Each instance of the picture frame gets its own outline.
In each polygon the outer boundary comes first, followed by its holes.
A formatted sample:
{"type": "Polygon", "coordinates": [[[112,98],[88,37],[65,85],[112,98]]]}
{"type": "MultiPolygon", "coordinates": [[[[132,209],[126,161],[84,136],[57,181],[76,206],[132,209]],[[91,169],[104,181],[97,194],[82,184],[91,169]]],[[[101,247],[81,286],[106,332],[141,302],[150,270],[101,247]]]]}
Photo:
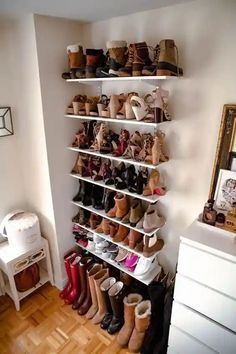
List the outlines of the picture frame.
{"type": "Polygon", "coordinates": [[[220,169],[231,169],[232,164],[235,164],[234,157],[234,152],[236,152],[236,104],[225,104],[223,107],[222,117],[219,132],[217,144],[214,164],[211,182],[209,194],[209,199],[213,199],[215,194],[219,173],[220,169]]]}
{"type": "Polygon", "coordinates": [[[0,106],[0,137],[3,137],[13,135],[14,133],[12,118],[11,109],[9,106],[4,107],[0,106]]]}
{"type": "Polygon", "coordinates": [[[223,169],[220,169],[217,182],[214,199],[215,199],[215,204],[216,208],[220,210],[227,211],[231,210],[233,207],[233,203],[236,203],[236,171],[227,170],[223,169]]]}

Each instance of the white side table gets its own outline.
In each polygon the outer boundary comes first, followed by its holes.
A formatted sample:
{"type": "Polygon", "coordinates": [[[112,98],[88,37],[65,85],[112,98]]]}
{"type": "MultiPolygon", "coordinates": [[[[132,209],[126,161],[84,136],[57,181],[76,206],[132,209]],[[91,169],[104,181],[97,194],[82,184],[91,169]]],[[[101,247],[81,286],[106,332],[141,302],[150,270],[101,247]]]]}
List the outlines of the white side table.
{"type": "Polygon", "coordinates": [[[19,255],[19,253],[16,254],[12,248],[10,248],[7,242],[0,244],[0,285],[2,289],[4,294],[7,293],[11,297],[15,304],[16,310],[19,311],[20,309],[20,301],[24,298],[49,281],[53,285],[54,285],[52,269],[50,255],[49,251],[48,242],[45,238],[42,238],[42,245],[32,250],[19,255]],[[40,275],[40,281],[32,288],[24,292],[17,291],[14,278],[15,275],[33,264],[39,261],[40,275]],[[7,277],[4,277],[3,274],[4,273],[7,277]]]}

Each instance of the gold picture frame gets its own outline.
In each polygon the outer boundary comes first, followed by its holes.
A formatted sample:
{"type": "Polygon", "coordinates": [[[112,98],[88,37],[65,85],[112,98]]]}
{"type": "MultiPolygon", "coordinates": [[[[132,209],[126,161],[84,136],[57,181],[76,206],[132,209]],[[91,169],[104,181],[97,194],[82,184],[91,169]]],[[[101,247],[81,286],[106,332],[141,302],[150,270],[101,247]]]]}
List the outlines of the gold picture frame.
{"type": "Polygon", "coordinates": [[[231,170],[232,159],[235,155],[236,151],[236,104],[225,104],[223,107],[223,111],[218,139],[215,159],[212,176],[209,195],[209,199],[214,199],[214,197],[220,169],[226,169],[231,170]]]}

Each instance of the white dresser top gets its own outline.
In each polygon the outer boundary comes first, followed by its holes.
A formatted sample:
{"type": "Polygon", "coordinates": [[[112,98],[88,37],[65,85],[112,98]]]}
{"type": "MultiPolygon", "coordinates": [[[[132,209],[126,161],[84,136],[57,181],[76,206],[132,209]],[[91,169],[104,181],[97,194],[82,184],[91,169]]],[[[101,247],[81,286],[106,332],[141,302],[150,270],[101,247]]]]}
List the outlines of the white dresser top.
{"type": "Polygon", "coordinates": [[[226,258],[231,261],[236,262],[236,234],[220,229],[216,227],[205,224],[196,220],[183,232],[181,238],[180,236],[181,241],[192,246],[217,255],[221,257],[226,258]]]}

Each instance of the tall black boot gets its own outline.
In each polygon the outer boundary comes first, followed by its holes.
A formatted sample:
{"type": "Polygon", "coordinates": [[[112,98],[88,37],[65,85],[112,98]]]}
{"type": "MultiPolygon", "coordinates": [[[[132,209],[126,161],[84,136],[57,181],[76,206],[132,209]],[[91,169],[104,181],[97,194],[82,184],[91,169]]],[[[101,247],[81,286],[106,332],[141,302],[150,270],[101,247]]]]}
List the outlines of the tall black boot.
{"type": "Polygon", "coordinates": [[[108,292],[112,309],[113,315],[112,319],[109,326],[107,330],[109,334],[113,334],[120,330],[123,325],[124,321],[124,314],[123,299],[125,295],[125,291],[124,284],[120,281],[118,281],[112,286],[108,292]]]}
{"type": "Polygon", "coordinates": [[[79,183],[79,189],[77,194],[73,197],[73,201],[75,202],[79,202],[83,200],[85,192],[85,182],[82,180],[80,180],[79,183]]]}
{"type": "Polygon", "coordinates": [[[94,185],[93,184],[93,188],[91,188],[91,184],[90,187],[92,190],[92,206],[96,209],[100,210],[103,209],[103,202],[104,188],[100,186],[94,185]]]}
{"type": "Polygon", "coordinates": [[[84,192],[83,195],[82,202],[84,206],[88,206],[92,204],[92,197],[91,199],[92,191],[91,184],[88,182],[83,181],[84,185],[84,190],[83,188],[84,192]]]}
{"type": "Polygon", "coordinates": [[[111,287],[116,283],[116,279],[113,277],[109,277],[103,281],[100,287],[103,294],[104,299],[106,306],[107,311],[103,319],[100,324],[100,327],[103,329],[107,329],[109,326],[112,320],[113,314],[109,297],[108,292],[111,287]]]}
{"type": "Polygon", "coordinates": [[[151,302],[151,320],[149,328],[145,335],[145,338],[141,350],[141,354],[153,354],[153,349],[156,343],[162,338],[163,330],[164,306],[164,302],[166,290],[165,282],[154,282],[148,286],[148,290],[151,302]]]}
{"type": "Polygon", "coordinates": [[[105,189],[104,193],[103,202],[105,213],[107,213],[110,209],[114,207],[115,203],[114,196],[115,198],[116,192],[114,191],[112,191],[108,189],[105,189]]]}

